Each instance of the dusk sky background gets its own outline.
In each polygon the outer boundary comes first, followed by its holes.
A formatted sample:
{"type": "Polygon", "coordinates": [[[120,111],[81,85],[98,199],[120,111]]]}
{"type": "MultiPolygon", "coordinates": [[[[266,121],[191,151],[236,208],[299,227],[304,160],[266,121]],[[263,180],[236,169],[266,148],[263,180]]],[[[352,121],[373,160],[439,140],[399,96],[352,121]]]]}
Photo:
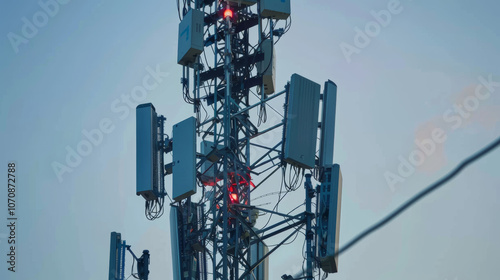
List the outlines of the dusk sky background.
{"type": "MultiPolygon", "coordinates": [[[[149,248],[151,255],[150,280],[172,280],[168,208],[164,217],[152,222],[144,217],[144,199],[135,195],[135,105],[152,102],[158,113],[167,116],[166,130],[170,135],[172,125],[192,116],[192,107],[182,100],[180,80],[182,67],[177,64],[177,37],[179,20],[175,1],[73,1],[63,4],[27,39],[23,34],[24,18],[31,22],[43,9],[37,1],[2,1],[0,5],[1,26],[0,57],[0,154],[3,184],[0,190],[0,279],[107,279],[110,231],[118,231],[136,253],[149,248]],[[15,274],[7,270],[7,164],[16,161],[17,260],[15,274]],[[103,120],[114,128],[77,165],[59,178],[53,168],[55,163],[66,164],[67,149],[75,149],[85,137],[81,131],[97,129],[103,120]],[[127,106],[123,100],[152,70],[166,73],[144,99],[127,106]],[[11,43],[12,34],[25,39],[22,43],[11,43]],[[112,104],[131,109],[114,110],[112,104]]],[[[334,161],[341,165],[343,180],[340,244],[345,243],[408,199],[443,176],[463,160],[500,136],[500,38],[498,1],[362,0],[292,1],[292,27],[276,45],[276,87],[281,90],[295,72],[321,84],[330,79],[338,85],[337,117],[334,161]],[[357,52],[347,57],[340,46],[356,46],[357,29],[373,26],[374,14],[395,6],[398,12],[363,45],[357,44],[357,52]],[[411,175],[398,173],[398,165],[409,160],[420,142],[432,139],[433,131],[438,131],[442,140],[411,175]],[[390,174],[400,176],[400,180],[392,184],[385,179],[390,174]]],[[[339,273],[330,275],[328,279],[441,280],[497,279],[500,247],[500,202],[500,150],[495,150],[395,220],[340,256],[339,273]]],[[[279,279],[282,274],[295,274],[301,270],[303,237],[299,236],[294,243],[278,250],[270,259],[270,279],[279,279]]],[[[285,199],[279,210],[286,213],[304,201],[303,187],[285,199]]],[[[280,177],[275,176],[259,191],[259,195],[279,191],[280,177]]],[[[261,204],[276,201],[278,196],[270,196],[255,202],[261,204]]],[[[269,123],[282,118],[268,109],[269,123]]],[[[271,105],[281,111],[283,99],[278,97],[271,105]]],[[[171,176],[166,179],[167,190],[171,195],[171,176]]],[[[126,276],[130,273],[131,258],[128,254],[126,276]]],[[[268,216],[262,216],[256,226],[264,224],[268,216]]],[[[274,238],[269,244],[277,243],[281,238],[274,238]]]]}

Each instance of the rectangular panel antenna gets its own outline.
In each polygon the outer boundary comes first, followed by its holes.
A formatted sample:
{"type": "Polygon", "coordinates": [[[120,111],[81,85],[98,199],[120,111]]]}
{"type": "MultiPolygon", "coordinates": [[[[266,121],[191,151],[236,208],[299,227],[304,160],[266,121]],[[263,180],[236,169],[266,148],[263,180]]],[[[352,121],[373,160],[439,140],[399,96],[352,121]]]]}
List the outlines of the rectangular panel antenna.
{"type": "Polygon", "coordinates": [[[322,113],[321,128],[319,162],[321,167],[333,164],[334,146],[335,124],[336,107],[337,93],[337,87],[335,83],[329,80],[325,84],[322,106],[322,113]]]}
{"type": "Polygon", "coordinates": [[[288,98],[286,121],[284,145],[284,160],[292,165],[309,169],[315,167],[315,160],[317,136],[320,92],[320,85],[297,74],[293,74],[291,80],[288,98]]]}
{"type": "Polygon", "coordinates": [[[183,280],[181,272],[182,270],[180,256],[180,249],[179,230],[183,226],[179,227],[179,216],[178,207],[173,206],[171,209],[170,216],[171,248],[172,263],[173,271],[173,280],[183,280]]]}
{"type": "Polygon", "coordinates": [[[188,197],[196,193],[196,120],[193,116],[173,126],[173,198],[176,202],[188,197]]]}
{"type": "Polygon", "coordinates": [[[203,36],[204,28],[204,14],[202,11],[191,9],[184,17],[179,25],[178,42],[178,64],[190,66],[195,62],[197,56],[203,52],[204,46],[203,36]]]}
{"type": "Polygon", "coordinates": [[[276,58],[274,46],[273,41],[269,39],[263,41],[261,45],[262,52],[264,53],[264,60],[257,63],[258,73],[263,76],[264,91],[265,95],[269,95],[275,92],[275,88],[276,58]]]}
{"type": "MultiPolygon", "coordinates": [[[[251,246],[251,257],[250,264],[253,265],[263,257],[269,252],[269,250],[267,246],[264,242],[259,242],[252,245],[251,246]]],[[[269,278],[269,258],[266,258],[264,261],[253,270],[253,274],[255,277],[255,279],[264,280],[268,280],[269,278]]],[[[248,279],[254,279],[254,277],[250,275],[248,279]]]]}
{"type": "Polygon", "coordinates": [[[110,248],[109,271],[109,275],[108,280],[114,280],[121,279],[122,263],[122,257],[124,249],[122,245],[121,234],[116,232],[112,232],[110,242],[110,248]]]}
{"type": "Polygon", "coordinates": [[[136,195],[142,195],[147,201],[157,199],[160,194],[160,187],[159,180],[163,180],[163,178],[159,178],[158,170],[164,168],[159,164],[158,151],[158,128],[157,115],[154,106],[150,103],[146,104],[138,105],[136,109],[136,195]]]}
{"type": "Polygon", "coordinates": [[[291,10],[290,0],[261,0],[260,3],[260,8],[261,16],[265,18],[269,18],[285,20],[290,16],[291,10]]]}
{"type": "Polygon", "coordinates": [[[317,239],[317,255],[320,261],[320,266],[326,273],[336,273],[338,270],[338,256],[335,255],[339,248],[340,217],[341,211],[342,179],[342,173],[338,164],[334,164],[333,166],[326,166],[324,174],[325,177],[320,187],[319,202],[318,204],[320,208],[317,224],[318,224],[317,239]]]}

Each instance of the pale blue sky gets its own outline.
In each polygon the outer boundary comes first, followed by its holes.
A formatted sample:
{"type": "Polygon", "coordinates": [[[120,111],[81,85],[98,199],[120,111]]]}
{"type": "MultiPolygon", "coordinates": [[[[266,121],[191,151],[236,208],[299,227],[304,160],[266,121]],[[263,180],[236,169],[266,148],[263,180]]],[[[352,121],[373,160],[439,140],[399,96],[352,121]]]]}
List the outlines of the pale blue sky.
{"type": "MultiPolygon", "coordinates": [[[[59,11],[15,52],[8,38],[9,31],[22,35],[23,17],[30,19],[42,9],[36,1],[1,1],[0,80],[2,91],[0,98],[0,165],[14,159],[18,165],[18,272],[7,272],[5,226],[0,227],[0,279],[106,279],[108,266],[109,232],[118,230],[137,253],[146,248],[151,251],[151,280],[171,279],[169,215],[151,223],[144,218],[143,199],[135,196],[135,113],[124,116],[110,108],[114,101],[123,106],[122,95],[129,95],[148,73],[146,67],[158,68],[169,74],[140,103],[153,102],[159,113],[167,117],[167,128],[192,115],[192,108],[182,101],[180,82],[181,67],[176,64],[178,19],[175,1],[91,1],[71,1],[59,7],[59,11]],[[96,129],[105,117],[115,126],[81,163],[59,181],[51,165],[55,162],[65,163],[67,145],[74,149],[83,138],[82,131],[96,129]]],[[[392,15],[390,23],[348,62],[339,47],[341,43],[354,44],[355,28],[364,29],[373,19],[370,12],[387,9],[388,0],[292,1],[292,29],[277,43],[277,87],[282,88],[293,73],[299,73],[322,84],[329,78],[338,85],[338,99],[335,159],[342,167],[344,182],[340,239],[342,244],[450,170],[462,160],[500,135],[500,87],[494,87],[489,98],[479,101],[477,109],[455,130],[443,118],[443,113],[472,95],[482,76],[500,82],[500,37],[497,1],[400,1],[402,12],[392,15]],[[444,130],[448,139],[410,176],[390,189],[384,177],[385,172],[397,173],[400,156],[406,159],[415,148],[415,139],[429,138],[434,127],[444,130]]],[[[500,223],[496,217],[500,209],[499,172],[500,151],[495,151],[389,225],[341,256],[339,272],[328,279],[433,279],[497,279],[500,223]]],[[[284,273],[292,274],[300,271],[302,239],[271,256],[270,279],[278,279],[284,273]]],[[[301,188],[279,210],[293,209],[304,198],[301,188]]],[[[2,225],[6,222],[6,189],[1,187],[0,202],[2,225]]],[[[279,179],[274,177],[260,194],[279,190],[279,179]]],[[[272,105],[281,109],[279,97],[272,105]]],[[[258,203],[273,202],[275,196],[258,203]]],[[[166,183],[170,192],[170,177],[166,183]]]]}

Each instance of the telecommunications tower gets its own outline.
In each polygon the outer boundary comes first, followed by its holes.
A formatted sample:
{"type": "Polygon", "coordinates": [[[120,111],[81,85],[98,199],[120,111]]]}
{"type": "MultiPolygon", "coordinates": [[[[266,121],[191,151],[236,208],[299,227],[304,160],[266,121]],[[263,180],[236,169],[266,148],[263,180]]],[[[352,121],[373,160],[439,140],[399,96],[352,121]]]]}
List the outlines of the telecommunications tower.
{"type": "Polygon", "coordinates": [[[276,54],[274,46],[291,27],[291,0],[237,0],[227,1],[205,0],[176,1],[180,21],[179,28],[177,61],[182,67],[182,94],[185,101],[193,106],[193,116],[173,125],[171,137],[165,135],[164,126],[168,119],[158,114],[152,104],[141,104],[136,108],[137,134],[137,194],[145,199],[147,219],[157,219],[164,213],[166,190],[163,177],[172,175],[172,197],[170,212],[173,276],[173,280],[234,280],[267,280],[269,271],[268,258],[300,232],[304,231],[305,244],[303,253],[305,260],[304,271],[295,276],[283,275],[283,279],[314,279],[338,271],[338,261],[336,253],[338,249],[342,179],[339,165],[333,163],[333,150],[337,86],[331,81],[325,82],[322,93],[320,84],[295,73],[281,90],[276,84],[276,54]],[[279,170],[286,190],[280,191],[278,204],[283,198],[282,192],[298,191],[305,176],[305,211],[293,215],[253,205],[251,197],[254,191],[263,187],[280,189],[266,184],[279,170]],[[268,109],[275,110],[267,103],[272,100],[283,102],[282,118],[277,124],[266,124],[268,109]],[[281,217],[281,221],[258,228],[255,222],[260,212],[281,217]],[[264,145],[258,138],[269,133],[277,133],[281,136],[270,144],[264,145]],[[282,237],[280,243],[270,248],[266,244],[266,239],[277,236],[282,237]],[[165,164],[164,156],[171,153],[172,161],[165,164]],[[313,178],[320,184],[314,187],[313,178]],[[288,174],[294,179],[287,181],[288,174]]]}

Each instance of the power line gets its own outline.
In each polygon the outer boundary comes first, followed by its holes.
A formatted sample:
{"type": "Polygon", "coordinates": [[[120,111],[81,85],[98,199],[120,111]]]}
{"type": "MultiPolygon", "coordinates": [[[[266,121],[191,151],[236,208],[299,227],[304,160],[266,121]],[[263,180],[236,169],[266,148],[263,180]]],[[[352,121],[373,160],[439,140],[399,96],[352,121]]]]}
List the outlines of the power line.
{"type": "Polygon", "coordinates": [[[484,148],[468,158],[463,161],[453,170],[445,176],[416,195],[407,201],[387,216],[364,231],[357,236],[341,248],[339,250],[336,255],[339,255],[343,253],[360,241],[379,229],[388,223],[410,207],[411,206],[443,185],[462,171],[466,167],[472,163],[490,152],[500,145],[500,137],[496,140],[484,148]]]}

